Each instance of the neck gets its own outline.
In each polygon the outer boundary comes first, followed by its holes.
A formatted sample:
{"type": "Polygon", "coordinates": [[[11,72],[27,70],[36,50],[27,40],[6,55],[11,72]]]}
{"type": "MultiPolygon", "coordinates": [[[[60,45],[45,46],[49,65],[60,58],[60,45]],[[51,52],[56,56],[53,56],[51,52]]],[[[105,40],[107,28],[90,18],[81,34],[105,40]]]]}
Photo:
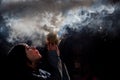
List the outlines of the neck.
{"type": "Polygon", "coordinates": [[[27,63],[29,67],[33,69],[34,70],[38,69],[37,68],[37,64],[34,62],[30,63],[27,63]]]}

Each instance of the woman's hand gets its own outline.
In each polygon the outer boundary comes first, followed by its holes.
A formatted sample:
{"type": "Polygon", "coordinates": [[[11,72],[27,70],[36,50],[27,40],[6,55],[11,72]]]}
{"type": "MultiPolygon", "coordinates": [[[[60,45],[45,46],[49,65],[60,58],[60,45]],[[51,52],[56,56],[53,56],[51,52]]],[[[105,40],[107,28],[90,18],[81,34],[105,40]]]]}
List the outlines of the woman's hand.
{"type": "Polygon", "coordinates": [[[60,56],[60,52],[58,46],[55,44],[48,43],[47,46],[48,51],[55,50],[56,51],[58,56],[60,56]]]}

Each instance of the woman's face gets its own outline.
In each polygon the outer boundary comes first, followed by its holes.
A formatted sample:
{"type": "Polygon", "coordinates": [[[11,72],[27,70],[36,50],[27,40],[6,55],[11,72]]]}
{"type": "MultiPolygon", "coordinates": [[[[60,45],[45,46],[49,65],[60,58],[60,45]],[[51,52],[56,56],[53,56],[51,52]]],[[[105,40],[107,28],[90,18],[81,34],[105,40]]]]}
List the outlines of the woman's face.
{"type": "Polygon", "coordinates": [[[25,45],[26,50],[25,48],[26,52],[26,54],[29,60],[33,62],[38,61],[42,58],[42,56],[39,52],[35,47],[30,47],[32,46],[25,45]]]}

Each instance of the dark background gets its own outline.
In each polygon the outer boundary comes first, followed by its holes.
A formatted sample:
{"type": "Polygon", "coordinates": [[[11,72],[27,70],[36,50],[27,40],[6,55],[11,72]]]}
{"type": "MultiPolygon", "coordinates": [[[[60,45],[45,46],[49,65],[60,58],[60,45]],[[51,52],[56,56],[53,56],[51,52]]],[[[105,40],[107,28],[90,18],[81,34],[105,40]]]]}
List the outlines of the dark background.
{"type": "MultiPolygon", "coordinates": [[[[119,58],[118,57],[118,56],[120,52],[120,9],[118,8],[112,15],[108,15],[105,17],[102,18],[106,21],[109,20],[111,20],[113,24],[112,23],[111,29],[113,29],[113,31],[111,32],[106,29],[105,29],[102,31],[96,31],[94,34],[91,28],[89,28],[86,26],[81,30],[76,32],[74,29],[66,28],[66,29],[68,32],[68,34],[64,34],[65,38],[62,40],[61,41],[59,46],[61,51],[61,57],[62,59],[66,64],[72,80],[80,80],[81,78],[86,76],[87,78],[87,75],[91,77],[93,76],[97,77],[98,80],[107,80],[112,77],[115,72],[113,72],[118,70],[117,65],[119,64],[117,63],[119,58]],[[78,78],[80,79],[77,79],[78,78]]],[[[9,49],[14,45],[6,41],[6,38],[9,34],[8,29],[5,24],[4,20],[0,12],[0,29],[5,29],[2,31],[0,31],[0,64],[1,68],[0,69],[0,73],[4,75],[1,75],[1,78],[5,76],[4,73],[7,73],[5,72],[5,68],[6,54],[7,54],[9,49]],[[5,27],[2,27],[3,26],[5,27]]],[[[113,4],[119,3],[119,0],[109,0],[110,3],[113,4]]],[[[88,80],[90,80],[89,78],[88,80]]]]}

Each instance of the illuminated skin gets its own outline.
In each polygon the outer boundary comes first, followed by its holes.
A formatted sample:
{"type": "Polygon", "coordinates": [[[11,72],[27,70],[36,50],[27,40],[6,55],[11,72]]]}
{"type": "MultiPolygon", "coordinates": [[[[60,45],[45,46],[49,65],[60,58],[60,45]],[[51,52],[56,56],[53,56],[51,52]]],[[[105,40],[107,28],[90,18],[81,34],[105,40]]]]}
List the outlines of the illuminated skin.
{"type": "Polygon", "coordinates": [[[28,46],[27,44],[23,44],[25,47],[26,54],[27,58],[31,61],[26,63],[28,64],[27,65],[33,69],[36,70],[37,68],[36,69],[37,65],[42,57],[42,56],[36,48],[32,46],[28,46]],[[31,63],[30,64],[30,62],[31,62],[31,63]]]}
{"type": "Polygon", "coordinates": [[[55,44],[49,44],[51,43],[47,44],[47,47],[49,51],[55,50],[56,51],[58,56],[60,56],[60,53],[57,45],[55,44]]]}
{"type": "Polygon", "coordinates": [[[50,32],[47,36],[46,42],[47,44],[48,51],[56,51],[58,56],[60,56],[59,48],[58,47],[58,43],[59,41],[56,33],[52,32],[50,32]]]}
{"type": "Polygon", "coordinates": [[[27,45],[25,45],[26,49],[26,54],[28,58],[31,62],[35,62],[40,60],[42,57],[42,56],[36,48],[32,46],[33,47],[31,47],[27,45]]]}

